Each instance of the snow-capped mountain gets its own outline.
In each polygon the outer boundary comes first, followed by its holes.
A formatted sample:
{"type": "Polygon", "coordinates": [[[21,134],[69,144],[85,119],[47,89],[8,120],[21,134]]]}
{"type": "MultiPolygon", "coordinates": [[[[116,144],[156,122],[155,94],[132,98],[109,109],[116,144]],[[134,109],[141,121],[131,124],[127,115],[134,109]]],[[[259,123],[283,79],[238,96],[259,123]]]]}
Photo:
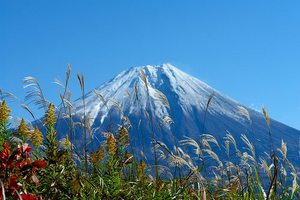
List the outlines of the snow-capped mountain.
{"type": "MultiPolygon", "coordinates": [[[[72,104],[76,107],[75,116],[81,116],[85,112],[90,120],[91,126],[95,133],[95,140],[100,141],[104,131],[116,132],[120,124],[131,124],[130,132],[131,144],[132,150],[138,153],[143,149],[146,155],[150,152],[150,143],[153,137],[171,147],[186,136],[199,140],[201,134],[208,133],[216,137],[220,143],[221,149],[224,149],[223,139],[228,131],[235,137],[237,144],[245,146],[240,137],[244,133],[255,146],[257,154],[261,154],[265,151],[268,153],[271,141],[268,127],[263,115],[242,105],[236,101],[226,96],[199,80],[183,72],[170,64],[165,64],[157,66],[151,66],[135,67],[121,73],[111,80],[98,87],[85,95],[85,107],[81,98],[77,100],[72,104]]],[[[275,147],[280,147],[282,140],[287,143],[289,157],[299,164],[299,149],[300,131],[294,129],[274,120],[271,120],[271,135],[275,147]]]]}

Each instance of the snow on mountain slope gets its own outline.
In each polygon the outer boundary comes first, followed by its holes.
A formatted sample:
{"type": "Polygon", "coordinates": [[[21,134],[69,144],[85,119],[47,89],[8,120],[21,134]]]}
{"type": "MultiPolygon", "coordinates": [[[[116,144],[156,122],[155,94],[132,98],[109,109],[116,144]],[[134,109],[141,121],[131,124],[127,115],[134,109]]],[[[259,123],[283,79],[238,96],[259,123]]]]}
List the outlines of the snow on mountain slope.
{"type": "MultiPolygon", "coordinates": [[[[75,116],[81,116],[85,111],[90,119],[93,129],[97,131],[95,135],[100,138],[104,131],[109,131],[113,132],[117,130],[118,126],[122,123],[130,121],[132,126],[130,130],[132,144],[134,151],[140,151],[144,146],[149,154],[150,150],[150,142],[154,134],[157,139],[162,141],[171,147],[186,136],[199,140],[201,133],[209,133],[214,135],[220,143],[228,130],[237,140],[238,145],[242,145],[241,134],[245,134],[255,145],[257,153],[261,154],[269,149],[270,144],[269,131],[263,115],[238,103],[238,102],[222,94],[201,81],[181,71],[175,67],[169,64],[165,64],[157,66],[151,66],[135,67],[121,73],[110,81],[98,87],[85,95],[85,110],[80,98],[73,103],[76,108],[75,116]],[[210,97],[212,97],[208,107],[207,106],[210,97]],[[250,118],[245,111],[248,111],[250,118]]],[[[291,159],[299,163],[299,146],[300,132],[297,130],[271,119],[271,131],[273,140],[275,146],[279,147],[282,139],[288,144],[288,153],[291,159]]]]}
{"type": "MultiPolygon", "coordinates": [[[[156,108],[156,116],[160,119],[169,114],[167,107],[160,101],[156,101],[161,95],[160,90],[166,96],[174,94],[179,97],[176,103],[181,105],[186,115],[194,107],[204,110],[209,96],[214,94],[214,98],[218,101],[212,101],[209,112],[223,114],[236,120],[240,120],[244,117],[238,114],[239,109],[237,106],[237,102],[230,98],[223,96],[218,92],[203,82],[181,71],[169,64],[165,64],[161,66],[156,66],[136,67],[123,72],[107,83],[97,88],[96,87],[96,92],[102,95],[104,99],[110,100],[113,99],[117,101],[108,105],[109,109],[113,107],[118,102],[124,109],[129,107],[129,114],[140,108],[132,104],[133,98],[139,98],[142,108],[146,109],[147,99],[147,95],[146,86],[142,79],[141,70],[143,70],[147,79],[147,83],[151,99],[154,100],[154,105],[156,108]]],[[[96,96],[94,92],[91,92],[86,95],[86,113],[88,113],[91,118],[95,119],[99,111],[107,110],[107,107],[104,107],[104,102],[96,96]]],[[[78,114],[82,113],[83,111],[81,99],[80,99],[75,102],[78,114]]],[[[173,104],[173,99],[167,99],[172,102],[173,104]]]]}

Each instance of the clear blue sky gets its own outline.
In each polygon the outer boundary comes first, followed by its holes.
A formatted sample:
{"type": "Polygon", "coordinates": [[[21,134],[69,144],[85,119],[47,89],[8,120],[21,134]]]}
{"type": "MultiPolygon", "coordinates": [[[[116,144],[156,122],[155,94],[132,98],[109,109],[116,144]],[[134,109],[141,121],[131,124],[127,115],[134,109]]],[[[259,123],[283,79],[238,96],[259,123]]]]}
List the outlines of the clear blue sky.
{"type": "MultiPolygon", "coordinates": [[[[277,0],[261,1],[243,1],[237,0],[219,1],[143,0],[102,1],[98,0],[65,0],[49,1],[31,0],[21,1],[0,0],[0,88],[12,92],[22,100],[25,95],[25,91],[22,87],[22,79],[26,76],[31,75],[37,77],[49,100],[58,102],[58,87],[52,83],[55,78],[63,79],[68,62],[72,65],[74,75],[80,71],[85,75],[87,91],[110,79],[121,71],[132,66],[170,62],[185,71],[201,79],[217,89],[246,105],[259,108],[264,104],[272,117],[287,124],[300,129],[300,1],[281,1],[277,0]]],[[[79,97],[79,88],[75,76],[72,80],[73,97],[79,97]]],[[[11,104],[14,110],[14,114],[20,116],[24,112],[17,104],[11,104]]]]}

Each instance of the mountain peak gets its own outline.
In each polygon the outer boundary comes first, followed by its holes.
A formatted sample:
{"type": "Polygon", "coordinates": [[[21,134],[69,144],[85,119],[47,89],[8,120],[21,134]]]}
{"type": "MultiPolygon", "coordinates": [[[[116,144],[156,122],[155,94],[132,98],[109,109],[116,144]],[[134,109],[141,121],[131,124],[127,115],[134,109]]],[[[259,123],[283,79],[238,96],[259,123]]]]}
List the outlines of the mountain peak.
{"type": "Polygon", "coordinates": [[[130,68],[129,70],[147,70],[151,71],[156,70],[178,70],[175,66],[169,63],[162,63],[164,64],[156,65],[150,65],[138,66],[130,68]]]}
{"type": "MultiPolygon", "coordinates": [[[[171,84],[184,84],[184,83],[189,81],[194,82],[196,82],[202,86],[210,90],[214,90],[212,88],[203,82],[191,76],[169,63],[163,63],[165,64],[157,65],[147,65],[143,66],[133,67],[121,73],[114,79],[112,80],[120,79],[120,77],[128,76],[133,77],[133,76],[138,77],[140,77],[142,72],[144,73],[150,85],[153,84],[155,85],[158,81],[162,83],[162,81],[166,81],[167,78],[170,85],[171,84]]],[[[132,81],[137,81],[134,79],[129,79],[132,81]]]]}
{"type": "Polygon", "coordinates": [[[145,71],[144,72],[150,79],[154,74],[154,76],[157,74],[163,74],[161,73],[168,75],[177,76],[180,74],[185,74],[187,77],[188,75],[173,65],[169,63],[163,63],[165,64],[155,65],[149,65],[133,67],[127,70],[120,74],[121,75],[128,73],[141,73],[141,71],[145,71]]]}

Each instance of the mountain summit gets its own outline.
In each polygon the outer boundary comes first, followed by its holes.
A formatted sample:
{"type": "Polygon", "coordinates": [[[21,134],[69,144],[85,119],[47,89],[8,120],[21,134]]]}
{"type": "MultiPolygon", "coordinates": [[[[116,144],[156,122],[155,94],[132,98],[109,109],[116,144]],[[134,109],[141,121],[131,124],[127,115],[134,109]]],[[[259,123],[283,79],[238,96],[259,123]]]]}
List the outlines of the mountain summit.
{"type": "Polygon", "coordinates": [[[276,147],[280,146],[282,140],[287,143],[288,153],[291,159],[298,159],[300,131],[287,126],[281,123],[271,119],[270,124],[270,130],[262,114],[255,111],[222,94],[198,79],[187,74],[170,64],[162,64],[164,65],[135,67],[121,73],[111,80],[98,87],[85,95],[85,107],[81,98],[73,102],[76,109],[74,116],[82,116],[83,112],[88,116],[91,127],[94,132],[95,140],[100,141],[104,132],[115,132],[121,124],[129,127],[132,149],[136,152],[144,151],[147,157],[151,151],[151,142],[153,139],[161,141],[172,148],[175,145],[186,136],[199,141],[201,134],[212,134],[220,143],[221,152],[224,146],[221,142],[228,132],[234,136],[238,145],[242,145],[241,135],[243,134],[247,136],[251,142],[255,144],[255,148],[258,155],[270,151],[270,143],[276,147]]]}

